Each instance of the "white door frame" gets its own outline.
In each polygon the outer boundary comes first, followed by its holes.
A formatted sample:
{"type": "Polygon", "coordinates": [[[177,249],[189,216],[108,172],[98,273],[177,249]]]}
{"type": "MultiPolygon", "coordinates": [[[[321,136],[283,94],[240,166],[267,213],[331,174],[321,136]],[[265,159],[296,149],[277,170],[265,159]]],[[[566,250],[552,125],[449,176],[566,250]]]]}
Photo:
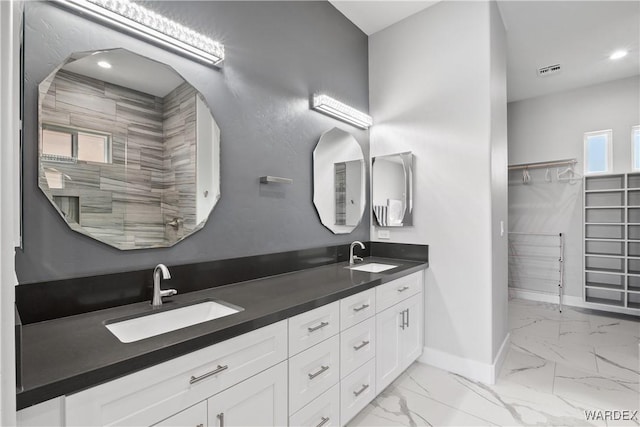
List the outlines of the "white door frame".
{"type": "Polygon", "coordinates": [[[4,426],[12,426],[16,424],[16,389],[14,313],[15,287],[17,280],[15,270],[15,247],[19,246],[20,232],[19,222],[20,214],[20,168],[19,164],[20,94],[20,51],[22,14],[22,2],[14,0],[0,1],[0,424],[4,426]]]}

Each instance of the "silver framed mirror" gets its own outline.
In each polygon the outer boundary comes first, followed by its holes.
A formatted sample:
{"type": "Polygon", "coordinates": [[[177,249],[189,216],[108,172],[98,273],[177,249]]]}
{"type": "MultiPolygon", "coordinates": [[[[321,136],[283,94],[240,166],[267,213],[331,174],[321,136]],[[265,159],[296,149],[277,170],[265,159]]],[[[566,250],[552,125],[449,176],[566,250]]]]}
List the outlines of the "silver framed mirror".
{"type": "Polygon", "coordinates": [[[171,246],[203,227],[220,197],[220,169],[219,165],[220,131],[203,96],[171,67],[124,49],[117,49],[74,53],[51,73],[39,86],[39,187],[71,229],[122,250],[171,246]]]}
{"type": "Polygon", "coordinates": [[[382,227],[404,227],[413,225],[413,154],[409,152],[374,157],[372,161],[372,209],[376,225],[382,227]]]}
{"type": "Polygon", "coordinates": [[[349,234],[359,225],[364,211],[365,201],[365,169],[364,156],[361,148],[356,139],[349,133],[337,128],[333,128],[322,135],[313,152],[313,166],[314,188],[313,201],[322,223],[326,227],[335,234],[349,234]]]}

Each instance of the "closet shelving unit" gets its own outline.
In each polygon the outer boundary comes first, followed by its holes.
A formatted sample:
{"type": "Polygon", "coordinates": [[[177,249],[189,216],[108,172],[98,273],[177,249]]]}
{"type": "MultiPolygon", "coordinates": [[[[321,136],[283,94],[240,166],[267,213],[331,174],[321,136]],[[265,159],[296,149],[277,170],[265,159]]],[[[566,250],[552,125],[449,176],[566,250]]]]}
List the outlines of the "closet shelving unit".
{"type": "Polygon", "coordinates": [[[640,173],[587,176],[584,183],[584,301],[595,308],[631,314],[640,315],[640,173]]]}

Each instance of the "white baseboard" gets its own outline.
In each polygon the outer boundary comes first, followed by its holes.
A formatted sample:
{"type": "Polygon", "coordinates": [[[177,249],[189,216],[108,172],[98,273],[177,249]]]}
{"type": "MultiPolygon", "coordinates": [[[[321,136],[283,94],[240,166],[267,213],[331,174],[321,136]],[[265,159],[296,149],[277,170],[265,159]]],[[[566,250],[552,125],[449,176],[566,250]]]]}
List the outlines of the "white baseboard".
{"type": "Polygon", "coordinates": [[[507,334],[492,364],[485,363],[470,359],[460,357],[443,351],[428,347],[424,347],[423,352],[418,361],[447,371],[459,374],[471,379],[487,384],[495,384],[496,380],[509,349],[510,334],[507,334]]]}
{"type": "MultiPolygon", "coordinates": [[[[562,300],[564,306],[568,306],[593,310],[638,316],[638,310],[610,305],[585,302],[581,297],[569,296],[565,295],[562,300]]],[[[526,300],[558,304],[559,300],[557,295],[533,291],[524,290],[515,288],[509,288],[509,297],[526,300]]]]}
{"type": "MultiPolygon", "coordinates": [[[[558,304],[559,300],[558,295],[547,293],[519,289],[509,287],[509,297],[534,301],[558,304]]],[[[584,308],[593,308],[593,306],[585,303],[581,297],[565,295],[562,298],[563,305],[584,308]]]]}

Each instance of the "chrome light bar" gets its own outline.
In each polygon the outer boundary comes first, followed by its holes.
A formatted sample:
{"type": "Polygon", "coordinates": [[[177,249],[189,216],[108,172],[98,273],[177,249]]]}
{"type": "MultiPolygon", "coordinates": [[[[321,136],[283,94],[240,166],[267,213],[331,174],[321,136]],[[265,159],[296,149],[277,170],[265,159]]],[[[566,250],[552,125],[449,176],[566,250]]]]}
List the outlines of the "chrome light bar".
{"type": "Polygon", "coordinates": [[[220,43],[129,0],[57,0],[58,4],[83,13],[107,22],[127,32],[149,39],[207,64],[218,65],[224,60],[224,46],[220,43]]]}
{"type": "Polygon", "coordinates": [[[313,96],[312,105],[313,109],[321,112],[333,117],[351,124],[362,129],[368,129],[373,123],[372,117],[354,108],[324,94],[317,94],[313,96]]]}

